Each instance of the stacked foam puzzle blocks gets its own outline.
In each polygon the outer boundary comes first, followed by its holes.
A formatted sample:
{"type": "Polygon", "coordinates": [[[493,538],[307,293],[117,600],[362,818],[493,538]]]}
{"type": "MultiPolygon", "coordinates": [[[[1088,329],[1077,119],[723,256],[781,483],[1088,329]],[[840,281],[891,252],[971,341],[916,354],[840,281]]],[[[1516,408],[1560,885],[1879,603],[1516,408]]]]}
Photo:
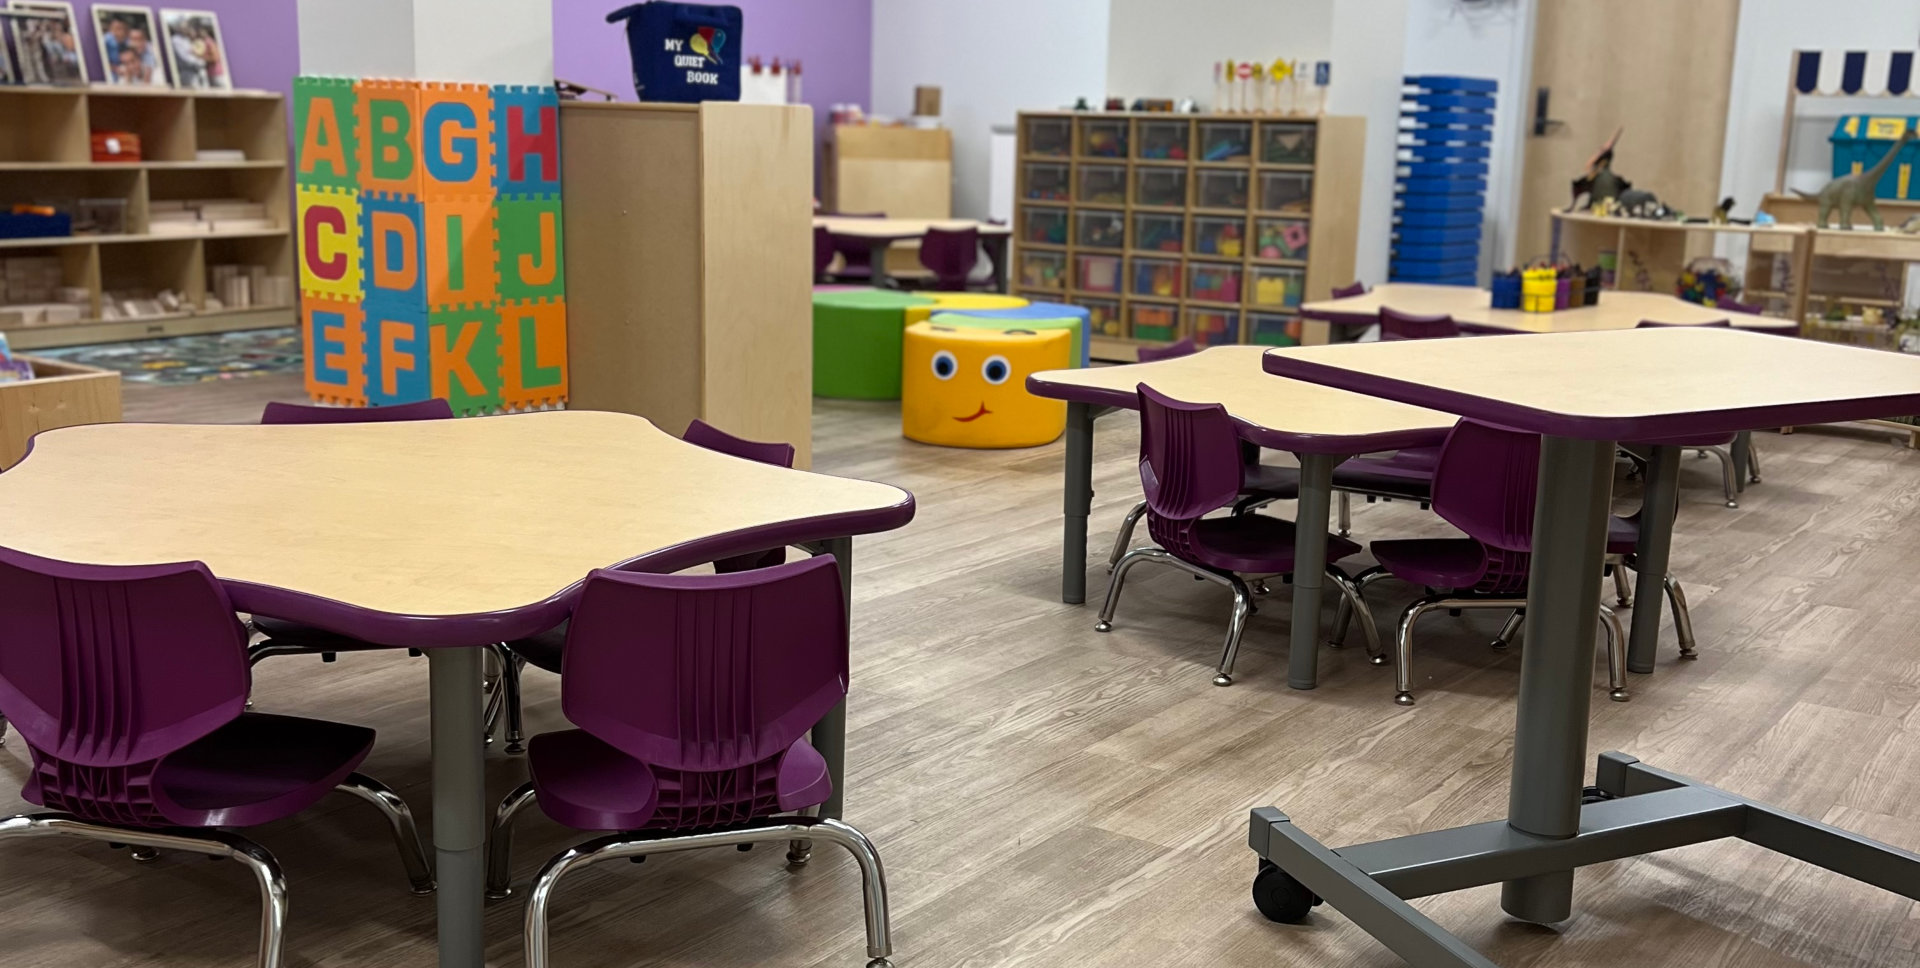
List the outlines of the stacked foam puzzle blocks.
{"type": "Polygon", "coordinates": [[[307,391],[317,401],[349,406],[377,406],[441,397],[462,415],[556,406],[568,398],[557,95],[553,88],[306,76],[295,79],[296,195],[307,391]]]}

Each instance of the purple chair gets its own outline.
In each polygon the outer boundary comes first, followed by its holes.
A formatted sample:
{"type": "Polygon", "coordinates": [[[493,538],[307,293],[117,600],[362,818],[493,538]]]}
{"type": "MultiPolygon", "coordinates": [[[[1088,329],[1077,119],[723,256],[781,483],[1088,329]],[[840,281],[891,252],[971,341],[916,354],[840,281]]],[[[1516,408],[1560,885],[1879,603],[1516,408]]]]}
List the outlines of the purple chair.
{"type": "Polygon", "coordinates": [[[0,838],[45,833],[133,846],[136,859],[153,859],[158,849],[175,849],[237,860],[256,877],[264,903],[258,961],[261,968],[281,965],[288,887],[276,859],[265,848],[224,828],[256,826],[294,816],[337,788],[379,807],[394,833],[414,894],[434,891],[433,873],[406,803],[392,790],[354,771],[373,747],[374,730],[334,722],[243,712],[249,688],[245,633],[224,590],[201,562],[130,566],[74,565],[0,548],[0,609],[8,635],[0,656],[0,707],[28,745],[33,763],[20,796],[53,812],[18,815],[0,822],[0,838]]]}
{"type": "Polygon", "coordinates": [[[450,419],[455,416],[448,401],[437,397],[424,400],[385,406],[361,407],[330,407],[274,402],[265,404],[260,422],[264,425],[356,423],[450,419]]]}
{"type": "MultiPolygon", "coordinates": [[[[1466,534],[1462,537],[1373,541],[1369,548],[1379,564],[1355,579],[1362,598],[1366,585],[1387,576],[1430,589],[1440,589],[1416,600],[1401,614],[1396,637],[1396,704],[1413,706],[1411,660],[1412,631],[1420,615],[1435,609],[1503,608],[1515,611],[1493,646],[1502,650],[1521,622],[1528,582],[1540,447],[1538,436],[1462,419],[1446,438],[1433,479],[1432,506],[1436,513],[1466,534]]],[[[1625,673],[1626,642],[1612,610],[1601,606],[1602,625],[1607,634],[1610,698],[1626,702],[1625,673]]],[[[1348,621],[1346,600],[1341,601],[1336,618],[1336,634],[1343,632],[1348,621]]]]}
{"type": "Polygon", "coordinates": [[[1400,312],[1389,307],[1382,307],[1380,314],[1381,337],[1383,341],[1442,338],[1451,338],[1461,335],[1461,328],[1449,314],[1425,315],[1400,312]]]}
{"type": "MultiPolygon", "coordinates": [[[[1241,441],[1242,458],[1245,465],[1245,486],[1235,513],[1244,513],[1276,500],[1297,499],[1299,486],[1298,468],[1261,464],[1259,446],[1249,441],[1241,441]]],[[[1108,569],[1111,573],[1126,554],[1138,522],[1147,512],[1147,502],[1141,501],[1132,508],[1124,519],[1109,555],[1108,569]]],[[[1183,338],[1175,342],[1159,347],[1144,345],[1137,348],[1137,362],[1145,363],[1192,355],[1199,350],[1191,338],[1183,338]]]]}
{"type": "Polygon", "coordinates": [[[1357,280],[1346,286],[1336,287],[1331,290],[1331,298],[1337,299],[1348,298],[1366,294],[1369,290],[1364,282],[1357,280]]]}
{"type": "Polygon", "coordinates": [[[972,227],[956,230],[951,230],[929,227],[921,240],[918,257],[921,265],[933,275],[933,289],[945,291],[963,291],[967,289],[968,277],[975,267],[979,257],[978,229],[972,227]]]}
{"type": "Polygon", "coordinates": [[[1716,298],[1715,307],[1735,312],[1752,315],[1763,315],[1766,307],[1761,303],[1749,303],[1743,302],[1728,295],[1723,294],[1716,298]]]}
{"type": "Polygon", "coordinates": [[[815,244],[815,281],[825,280],[835,254],[834,240],[830,231],[824,226],[814,226],[815,244]]]}
{"type": "Polygon", "coordinates": [[[532,883],[525,918],[526,963],[531,968],[547,966],[548,905],[561,879],[578,868],[614,859],[707,847],[790,841],[789,862],[804,865],[816,838],[850,851],[862,872],[870,968],[886,968],[891,950],[885,882],[879,855],[863,833],[837,820],[796,814],[827,802],[833,789],[825,761],[806,741],[807,731],[846,697],[848,678],[848,633],[837,564],[831,555],[732,575],[659,575],[596,569],[586,580],[568,632],[562,686],[562,710],[576,729],[540,734],[528,746],[531,781],[509,795],[497,809],[489,842],[488,895],[509,895],[512,823],[530,802],[551,820],[575,829],[622,831],[571,847],[550,859],[532,883]]]}
{"type": "MultiPolygon", "coordinates": [[[[1628,570],[1639,570],[1636,556],[1640,533],[1640,516],[1646,512],[1644,507],[1629,516],[1610,516],[1607,543],[1607,569],[1614,581],[1616,600],[1620,608],[1632,605],[1632,586],[1628,570]]],[[[1663,576],[1663,588],[1674,617],[1675,630],[1679,645],[1679,657],[1684,660],[1697,659],[1696,643],[1687,600],[1682,583],[1670,572],[1663,576]]]]}
{"type": "MultiPolygon", "coordinates": [[[[1642,446],[1667,445],[1694,450],[1702,460],[1710,454],[1718,458],[1720,463],[1724,501],[1727,508],[1738,508],[1738,495],[1743,488],[1740,481],[1732,451],[1736,439],[1745,435],[1748,452],[1748,483],[1761,483],[1760,456],[1758,448],[1753,446],[1750,432],[1740,432],[1633,442],[1642,446]]],[[[1640,329],[1663,328],[1679,328],[1689,325],[1660,322],[1655,320],[1641,320],[1635,328],[1640,329]]],[[[1719,320],[1702,324],[1690,324],[1710,328],[1731,328],[1731,320],[1719,320]]]]}
{"type": "MultiPolygon", "coordinates": [[[[529,664],[555,674],[561,674],[568,624],[563,622],[554,628],[534,636],[496,645],[494,654],[501,671],[501,686],[490,701],[488,720],[491,724],[502,710],[507,720],[506,753],[523,753],[523,724],[521,702],[521,672],[529,664]]],[[[751,441],[726,433],[697,418],[688,425],[682,439],[703,448],[747,460],[791,468],[797,452],[791,444],[751,441]]],[[[781,565],[786,560],[785,547],[728,557],[714,562],[715,572],[728,574],[781,565]]]]}
{"type": "MultiPolygon", "coordinates": [[[[1140,474],[1146,497],[1149,532],[1158,546],[1137,548],[1127,552],[1114,570],[1096,631],[1108,632],[1128,571],[1143,560],[1167,564],[1231,588],[1235,601],[1214,685],[1230,686],[1237,652],[1248,616],[1255,610],[1252,593],[1242,575],[1290,575],[1294,569],[1295,525],[1291,521],[1250,512],[1210,518],[1204,516],[1242,501],[1246,471],[1236,424],[1222,405],[1182,403],[1141,384],[1137,386],[1141,428],[1140,474]]],[[[1357,543],[1329,535],[1326,555],[1328,575],[1345,597],[1358,601],[1357,587],[1334,563],[1360,551],[1357,543]]],[[[1370,616],[1362,614],[1370,655],[1383,662],[1370,616]]],[[[1292,648],[1314,648],[1317,644],[1294,642],[1292,648]]]]}
{"type": "MultiPolygon", "coordinates": [[[[871,280],[874,276],[871,262],[872,244],[868,239],[835,235],[830,234],[835,252],[842,258],[841,269],[830,274],[831,278],[838,280],[871,280]]],[[[835,218],[886,218],[884,211],[865,213],[831,213],[835,218]]]]}

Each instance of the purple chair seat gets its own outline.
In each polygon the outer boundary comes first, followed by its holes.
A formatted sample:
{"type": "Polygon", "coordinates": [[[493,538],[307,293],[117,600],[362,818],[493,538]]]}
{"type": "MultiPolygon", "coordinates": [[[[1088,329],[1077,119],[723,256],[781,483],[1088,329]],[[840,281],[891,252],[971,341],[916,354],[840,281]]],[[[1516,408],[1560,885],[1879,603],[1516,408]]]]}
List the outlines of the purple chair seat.
{"type": "MultiPolygon", "coordinates": [[[[258,825],[293,815],[320,801],[358,767],[372,749],[376,733],[367,727],[263,713],[244,713],[207,736],[169,755],[154,773],[156,800],[173,824],[197,827],[258,825]]],[[[36,794],[42,776],[36,772],[29,787],[36,794]]],[[[29,802],[43,802],[22,790],[29,802]]]]}
{"type": "MultiPolygon", "coordinates": [[[[554,821],[580,830],[614,830],[673,829],[708,826],[711,807],[700,798],[701,783],[712,784],[712,778],[649,766],[583,730],[576,729],[538,735],[529,743],[528,762],[540,810],[554,821]]],[[[795,741],[777,763],[745,768],[749,772],[772,773],[772,785],[748,783],[749,788],[765,787],[764,800],[754,812],[767,814],[796,811],[824,802],[832,793],[831,778],[824,759],[803,739],[795,741]]]]}
{"type": "Polygon", "coordinates": [[[1482,544],[1470,538],[1383,539],[1372,542],[1370,548],[1376,561],[1390,573],[1408,583],[1440,589],[1470,589],[1486,572],[1486,560],[1482,544]]]}
{"type": "Polygon", "coordinates": [[[1404,465],[1391,458],[1354,458],[1339,464],[1333,471],[1332,482],[1335,489],[1425,501],[1430,499],[1433,475],[1431,468],[1404,465]]]}
{"type": "Polygon", "coordinates": [[[1273,499],[1293,499],[1298,496],[1299,484],[1299,472],[1297,467],[1269,465],[1257,463],[1248,463],[1241,493],[1245,495],[1273,499]]]}
{"type": "MultiPolygon", "coordinates": [[[[1205,518],[1193,523],[1178,553],[1188,561],[1207,567],[1244,574],[1288,574],[1294,570],[1295,522],[1261,514],[1248,514],[1235,517],[1205,518]]],[[[1330,564],[1359,553],[1362,547],[1350,540],[1329,535],[1326,556],[1330,564]]]]}

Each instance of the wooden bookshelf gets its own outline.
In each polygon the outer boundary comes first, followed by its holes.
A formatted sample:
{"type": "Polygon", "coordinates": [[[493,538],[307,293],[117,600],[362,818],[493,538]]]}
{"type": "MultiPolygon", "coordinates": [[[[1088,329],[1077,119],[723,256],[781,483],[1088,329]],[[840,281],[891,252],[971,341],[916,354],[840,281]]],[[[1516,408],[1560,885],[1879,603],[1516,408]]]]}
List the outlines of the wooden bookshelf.
{"type": "Polygon", "coordinates": [[[118,198],[126,202],[126,223],[121,233],[39,238],[0,238],[0,259],[44,254],[61,260],[63,286],[89,290],[81,322],[10,327],[6,332],[13,347],[27,349],[297,325],[297,306],[208,307],[207,266],[219,264],[256,265],[296,281],[286,115],[281,94],[255,91],[208,92],[149,89],[0,87],[0,204],[118,198]],[[153,201],[232,197],[262,204],[275,226],[194,234],[156,234],[150,231],[153,201]],[[178,314],[102,319],[103,293],[136,287],[181,292],[185,306],[178,314]],[[135,162],[93,162],[89,135],[96,130],[130,130],[141,138],[142,160],[135,162]],[[242,150],[244,160],[201,160],[195,156],[202,149],[242,150]]]}
{"type": "MultiPolygon", "coordinates": [[[[1132,362],[1138,346],[1189,337],[1205,345],[1224,343],[1286,344],[1301,303],[1330,297],[1332,287],[1352,282],[1364,132],[1364,118],[1107,112],[1027,112],[1019,115],[1017,176],[1010,277],[1016,294],[1068,302],[1095,310],[1097,328],[1089,344],[1096,358],[1132,362]],[[1264,251],[1261,240],[1285,232],[1307,244],[1264,251]]],[[[1306,342],[1325,342],[1324,326],[1302,326],[1306,342]]]]}

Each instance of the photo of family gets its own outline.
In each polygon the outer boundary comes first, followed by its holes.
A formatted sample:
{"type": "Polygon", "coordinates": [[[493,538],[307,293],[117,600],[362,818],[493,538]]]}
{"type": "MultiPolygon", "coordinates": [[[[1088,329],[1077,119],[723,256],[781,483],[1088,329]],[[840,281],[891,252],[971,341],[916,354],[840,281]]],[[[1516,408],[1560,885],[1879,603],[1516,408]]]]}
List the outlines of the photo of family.
{"type": "Polygon", "coordinates": [[[153,12],[147,7],[95,4],[91,10],[105,80],[115,85],[168,87],[167,74],[161,61],[153,12]]]}
{"type": "Polygon", "coordinates": [[[87,83],[86,61],[81,53],[75,16],[70,4],[53,0],[11,0],[3,16],[11,27],[16,65],[20,81],[27,84],[78,85],[87,83]]]}
{"type": "Polygon", "coordinates": [[[231,90],[233,86],[216,15],[209,11],[185,10],[161,8],[160,17],[166,40],[166,46],[176,87],[184,89],[210,89],[231,90]]]}

